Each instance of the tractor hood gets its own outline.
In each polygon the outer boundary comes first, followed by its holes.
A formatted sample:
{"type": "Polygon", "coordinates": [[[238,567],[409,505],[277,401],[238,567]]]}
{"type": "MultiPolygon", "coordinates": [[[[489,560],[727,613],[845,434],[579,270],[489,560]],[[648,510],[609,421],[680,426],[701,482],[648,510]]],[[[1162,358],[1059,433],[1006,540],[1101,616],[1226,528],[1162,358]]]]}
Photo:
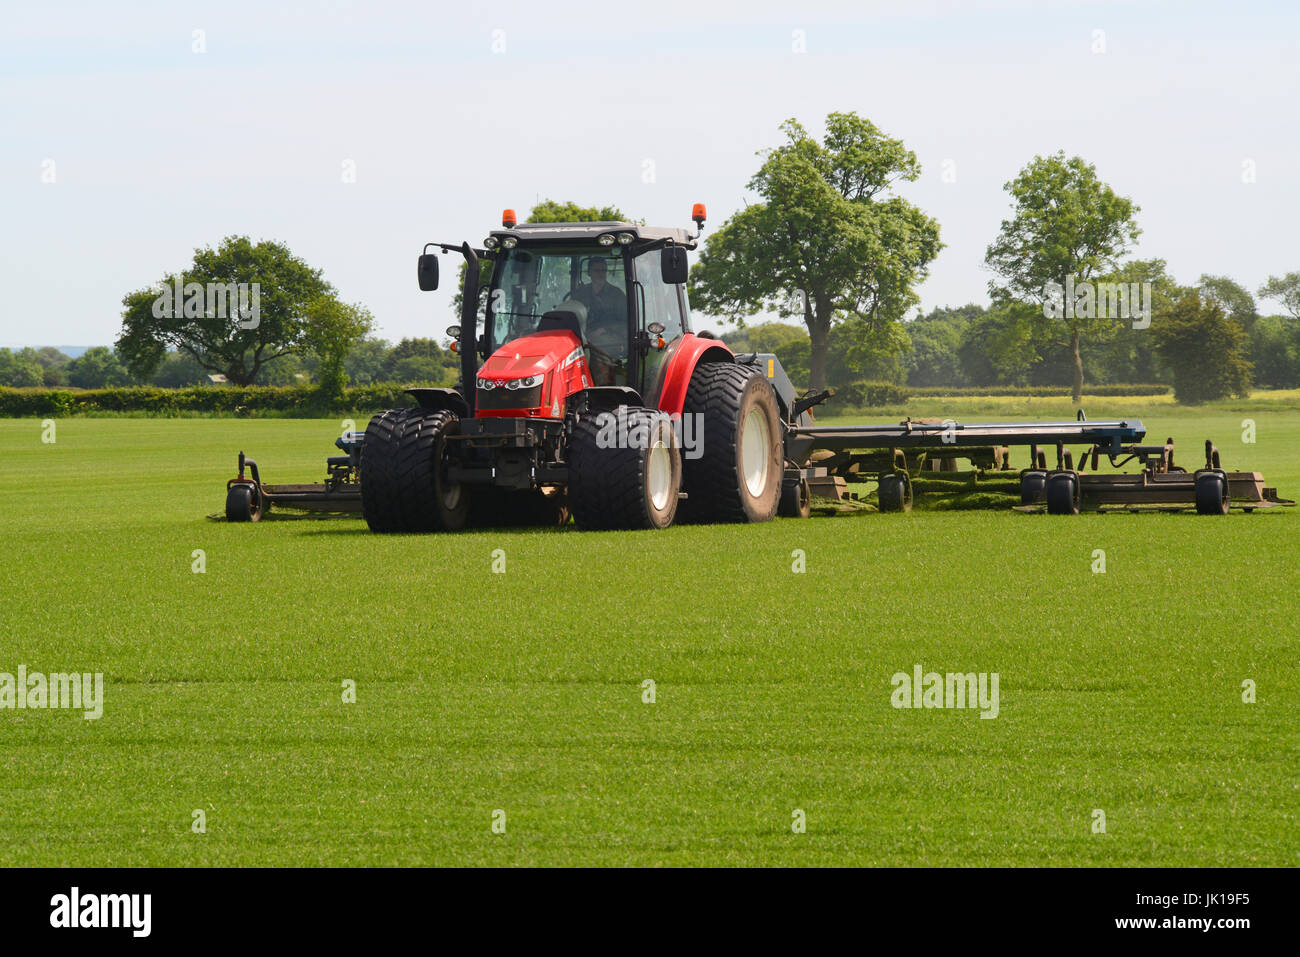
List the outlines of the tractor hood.
{"type": "Polygon", "coordinates": [[[534,333],[515,339],[497,349],[478,371],[476,385],[478,415],[490,417],[525,417],[562,418],[568,396],[590,384],[591,377],[578,335],[569,330],[559,329],[534,333]]]}
{"type": "Polygon", "coordinates": [[[537,375],[543,375],[549,372],[580,348],[578,337],[568,330],[556,330],[531,334],[512,341],[497,349],[478,372],[478,378],[501,383],[537,375]]]}

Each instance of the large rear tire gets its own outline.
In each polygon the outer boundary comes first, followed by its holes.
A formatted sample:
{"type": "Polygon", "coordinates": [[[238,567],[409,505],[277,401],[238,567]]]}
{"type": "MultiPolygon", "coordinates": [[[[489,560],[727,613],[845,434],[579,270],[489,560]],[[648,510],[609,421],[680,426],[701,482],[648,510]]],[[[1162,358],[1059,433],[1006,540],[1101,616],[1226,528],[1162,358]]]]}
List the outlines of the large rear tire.
{"type": "Polygon", "coordinates": [[[625,407],[584,415],[577,421],[571,438],[568,455],[569,473],[568,503],[576,525],[585,529],[618,529],[663,528],[670,526],[676,515],[682,480],[682,462],[676,433],[668,416],[655,410],[625,407]]]}
{"type": "Polygon", "coordinates": [[[775,393],[765,378],[751,366],[717,362],[698,364],[691,377],[682,414],[701,416],[699,434],[702,455],[683,461],[683,481],[688,495],[685,512],[693,522],[763,522],[771,520],[777,512],[782,485],[784,453],[780,419],[775,393]]]}
{"type": "Polygon", "coordinates": [[[360,478],[363,515],[371,531],[385,533],[453,531],[464,527],[468,513],[468,497],[461,485],[445,482],[444,437],[459,430],[459,420],[453,412],[416,409],[388,410],[373,418],[367,427],[360,467],[360,478]]]}

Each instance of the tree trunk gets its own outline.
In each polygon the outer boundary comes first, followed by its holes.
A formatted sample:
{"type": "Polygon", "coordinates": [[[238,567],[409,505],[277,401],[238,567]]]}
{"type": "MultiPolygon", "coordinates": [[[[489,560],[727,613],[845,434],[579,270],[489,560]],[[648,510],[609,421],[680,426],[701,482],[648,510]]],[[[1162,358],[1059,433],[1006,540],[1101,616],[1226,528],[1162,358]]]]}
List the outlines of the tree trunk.
{"type": "Polygon", "coordinates": [[[1080,351],[1080,336],[1079,331],[1076,327],[1072,332],[1071,345],[1071,353],[1073,364],[1073,374],[1072,401],[1075,406],[1080,406],[1083,384],[1083,372],[1080,351]]]}
{"type": "Polygon", "coordinates": [[[825,388],[825,373],[828,336],[822,333],[815,325],[810,331],[810,375],[809,388],[813,391],[818,391],[825,388]]]}
{"type": "Polygon", "coordinates": [[[818,301],[814,309],[813,297],[809,296],[805,302],[805,321],[810,335],[810,375],[809,390],[814,391],[824,390],[826,382],[826,364],[829,338],[830,320],[830,304],[818,301]]]}

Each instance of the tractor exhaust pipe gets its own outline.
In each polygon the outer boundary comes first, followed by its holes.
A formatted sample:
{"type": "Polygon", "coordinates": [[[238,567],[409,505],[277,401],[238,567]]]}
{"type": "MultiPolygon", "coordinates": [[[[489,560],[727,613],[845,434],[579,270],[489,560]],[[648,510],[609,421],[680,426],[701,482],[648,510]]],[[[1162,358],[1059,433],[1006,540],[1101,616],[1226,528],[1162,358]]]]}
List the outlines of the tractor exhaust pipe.
{"type": "Polygon", "coordinates": [[[480,270],[478,255],[466,241],[460,248],[466,262],[466,270],[462,292],[462,302],[460,346],[461,372],[463,395],[471,416],[475,415],[476,397],[476,375],[478,367],[477,355],[478,347],[476,327],[476,317],[479,295],[478,285],[480,270]]]}

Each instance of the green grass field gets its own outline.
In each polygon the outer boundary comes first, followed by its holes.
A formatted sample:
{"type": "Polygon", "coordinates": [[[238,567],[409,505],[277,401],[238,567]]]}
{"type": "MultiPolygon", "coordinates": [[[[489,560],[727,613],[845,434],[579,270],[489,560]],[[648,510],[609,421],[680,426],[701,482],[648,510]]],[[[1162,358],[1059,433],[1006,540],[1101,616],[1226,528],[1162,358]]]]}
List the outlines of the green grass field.
{"type": "MultiPolygon", "coordinates": [[[[103,718],[62,710],[0,710],[0,862],[7,865],[832,864],[911,865],[1294,865],[1300,862],[1300,628],[1297,624],[1300,516],[1293,509],[1218,518],[1155,514],[1048,517],[997,511],[791,519],[753,527],[676,527],[661,533],[490,531],[431,537],[372,537],[359,519],[299,519],[240,526],[214,520],[240,447],[257,457],[269,482],[319,480],[339,421],[64,419],[47,445],[39,421],[0,421],[1,670],[104,672],[103,718]],[[924,670],[999,673],[1000,715],[987,721],[971,710],[901,710],[890,707],[891,674],[924,670]],[[1244,680],[1256,682],[1258,703],[1242,703],[1244,680]],[[506,834],[491,832],[494,810],[506,811],[506,834]],[[1106,573],[1092,573],[1094,549],[1106,551],[1106,573]],[[806,812],[807,833],[792,833],[794,810],[806,812]],[[194,810],[206,812],[206,834],[191,831],[194,810]],[[206,552],[206,573],[192,572],[193,550],[206,552]],[[792,573],[794,549],[805,553],[807,573],[792,573]],[[1094,809],[1105,811],[1106,834],[1093,833],[1094,809]],[[642,703],[644,680],[656,682],[656,702],[642,703]],[[356,703],[342,702],[344,681],[356,681],[356,703]],[[496,549],[505,552],[505,574],[491,571],[496,549]]],[[[1141,408],[1152,440],[1173,434],[1190,456],[1205,437],[1216,438],[1227,466],[1258,469],[1289,498],[1300,492],[1300,412],[1141,408]],[[1257,444],[1239,442],[1244,414],[1257,421],[1257,444]]],[[[1046,400],[1029,414],[1058,416],[1046,400]]]]}

